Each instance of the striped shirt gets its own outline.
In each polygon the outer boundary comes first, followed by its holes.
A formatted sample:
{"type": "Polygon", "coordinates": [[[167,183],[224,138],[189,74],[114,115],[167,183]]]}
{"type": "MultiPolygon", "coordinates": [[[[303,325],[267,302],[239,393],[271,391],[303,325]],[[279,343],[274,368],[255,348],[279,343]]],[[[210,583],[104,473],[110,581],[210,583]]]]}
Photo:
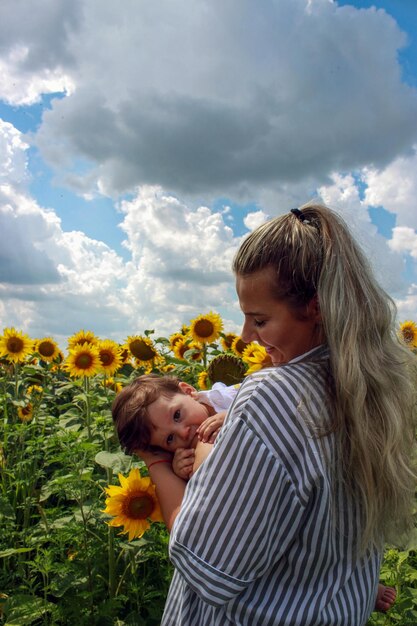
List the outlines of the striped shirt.
{"type": "Polygon", "coordinates": [[[363,626],[375,604],[381,554],[372,548],[365,557],[358,557],[355,548],[362,532],[360,510],[341,482],[336,482],[329,468],[337,461],[333,436],[315,437],[312,433],[330,424],[331,416],[326,399],[326,384],[329,366],[327,348],[321,346],[283,366],[254,374],[244,382],[229,413],[211,454],[188,483],[181,510],[173,526],[170,541],[170,556],[175,568],[162,622],[163,626],[363,626]]]}

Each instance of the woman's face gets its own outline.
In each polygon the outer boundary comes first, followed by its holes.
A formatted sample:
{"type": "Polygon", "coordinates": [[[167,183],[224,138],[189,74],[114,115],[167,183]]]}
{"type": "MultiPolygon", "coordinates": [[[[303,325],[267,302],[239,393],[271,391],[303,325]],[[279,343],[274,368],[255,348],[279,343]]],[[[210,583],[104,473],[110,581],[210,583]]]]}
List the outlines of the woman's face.
{"type": "Polygon", "coordinates": [[[236,275],[236,287],[241,309],[245,318],[241,334],[243,341],[248,342],[254,341],[264,346],[274,365],[280,365],[286,363],[321,344],[324,339],[321,327],[321,317],[315,297],[306,305],[305,310],[297,311],[297,316],[285,301],[275,299],[272,292],[275,278],[275,272],[273,268],[269,267],[247,276],[236,275]]]}

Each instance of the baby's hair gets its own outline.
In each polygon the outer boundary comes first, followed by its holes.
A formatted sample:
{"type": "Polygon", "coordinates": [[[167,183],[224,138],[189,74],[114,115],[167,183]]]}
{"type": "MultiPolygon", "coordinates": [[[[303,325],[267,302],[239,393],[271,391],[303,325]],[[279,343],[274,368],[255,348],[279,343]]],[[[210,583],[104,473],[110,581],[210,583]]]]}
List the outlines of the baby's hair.
{"type": "Polygon", "coordinates": [[[412,458],[414,389],[410,373],[416,358],[400,344],[395,332],[395,304],[375,280],[365,256],[354,240],[342,218],[326,207],[318,204],[309,204],[273,219],[260,226],[244,240],[234,259],[233,270],[237,276],[247,276],[267,268],[275,269],[275,279],[270,291],[276,299],[286,301],[296,314],[301,312],[315,295],[320,309],[324,334],[330,351],[330,396],[334,418],[332,429],[335,435],[342,465],[343,480],[360,496],[365,522],[364,542],[396,539],[412,524],[410,512],[414,494],[415,478],[412,458]]]}
{"type": "Polygon", "coordinates": [[[155,449],[150,443],[151,437],[151,427],[148,414],[148,407],[161,396],[171,396],[181,392],[179,379],[172,376],[160,376],[156,374],[141,375],[121,390],[115,398],[112,405],[112,414],[120,444],[127,454],[131,454],[135,449],[146,450],[155,449]]]}

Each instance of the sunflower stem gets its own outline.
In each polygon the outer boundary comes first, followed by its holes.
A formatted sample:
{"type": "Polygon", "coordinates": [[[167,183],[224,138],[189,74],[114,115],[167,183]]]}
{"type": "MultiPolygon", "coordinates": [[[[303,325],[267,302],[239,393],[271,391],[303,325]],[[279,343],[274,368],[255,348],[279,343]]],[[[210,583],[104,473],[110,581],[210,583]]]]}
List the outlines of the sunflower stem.
{"type": "Polygon", "coordinates": [[[90,389],[89,378],[86,376],[84,376],[84,388],[86,396],[86,423],[87,429],[88,441],[91,442],[91,410],[90,389]]]}
{"type": "Polygon", "coordinates": [[[204,369],[208,368],[207,367],[207,345],[205,342],[203,345],[203,359],[204,369]]]}

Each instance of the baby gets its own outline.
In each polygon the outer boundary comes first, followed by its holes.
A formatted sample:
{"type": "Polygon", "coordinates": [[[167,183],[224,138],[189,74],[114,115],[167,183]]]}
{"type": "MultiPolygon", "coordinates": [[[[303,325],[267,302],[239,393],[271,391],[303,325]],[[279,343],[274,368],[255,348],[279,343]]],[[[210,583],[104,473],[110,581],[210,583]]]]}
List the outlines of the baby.
{"type": "Polygon", "coordinates": [[[118,394],[113,402],[112,413],[121,446],[130,454],[135,450],[150,450],[161,449],[172,453],[172,463],[174,472],[182,478],[187,480],[207,456],[222,425],[227,411],[237,394],[239,385],[228,387],[222,383],[216,383],[210,391],[197,391],[193,386],[174,377],[151,374],[138,377],[118,394]]]}

